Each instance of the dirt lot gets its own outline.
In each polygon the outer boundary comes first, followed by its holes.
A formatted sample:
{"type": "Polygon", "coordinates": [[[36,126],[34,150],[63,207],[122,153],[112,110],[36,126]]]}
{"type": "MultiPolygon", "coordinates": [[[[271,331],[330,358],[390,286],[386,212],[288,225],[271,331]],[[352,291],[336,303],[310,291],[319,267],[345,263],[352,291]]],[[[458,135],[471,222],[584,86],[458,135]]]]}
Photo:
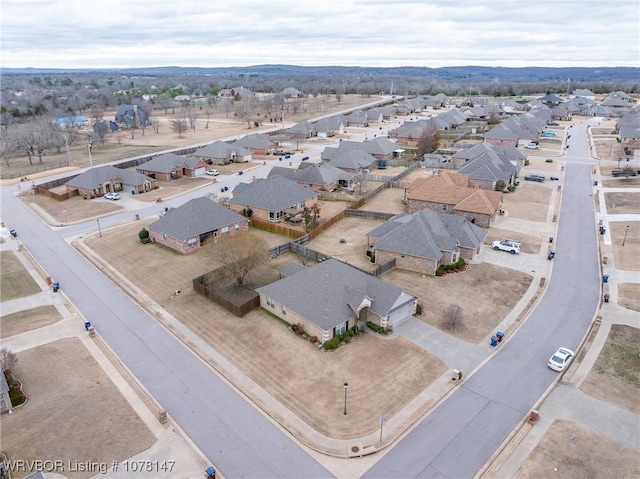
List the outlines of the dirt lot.
{"type": "Polygon", "coordinates": [[[364,211],[372,211],[390,213],[401,214],[406,212],[406,207],[402,201],[405,196],[405,190],[400,188],[388,188],[375,195],[372,199],[362,206],[360,209],[364,211]]]}
{"type": "Polygon", "coordinates": [[[40,328],[54,323],[62,319],[61,315],[53,305],[47,305],[21,311],[8,315],[4,315],[0,317],[0,338],[7,338],[11,336],[40,328]]]}
{"type": "Polygon", "coordinates": [[[610,222],[609,225],[615,265],[617,269],[637,271],[640,271],[640,222],[610,222]],[[626,225],[630,226],[627,231],[626,225]],[[625,245],[622,246],[623,240],[625,245]]]}
{"type": "Polygon", "coordinates": [[[606,188],[640,188],[640,177],[636,176],[637,177],[623,178],[619,178],[604,180],[602,182],[602,186],[606,188]]]}
{"type": "Polygon", "coordinates": [[[557,420],[548,430],[541,441],[519,470],[515,477],[520,479],[532,479],[558,477],[569,478],[631,478],[640,476],[640,464],[637,458],[637,450],[625,444],[593,431],[570,421],[563,421],[557,420]]]}
{"type": "Polygon", "coordinates": [[[2,251],[0,254],[0,301],[6,301],[34,294],[40,292],[40,289],[29,273],[24,267],[16,255],[11,251],[2,251]]]}
{"type": "Polygon", "coordinates": [[[371,272],[377,266],[369,261],[369,257],[365,255],[367,248],[367,238],[366,234],[384,222],[381,220],[370,220],[362,218],[352,217],[346,217],[337,224],[331,227],[316,238],[309,242],[307,246],[310,248],[346,262],[371,272]],[[345,244],[339,241],[345,239],[345,244]]]}
{"type": "Polygon", "coordinates": [[[639,212],[640,198],[640,193],[633,192],[609,193],[605,192],[604,195],[608,214],[635,214],[639,212]]]}
{"type": "Polygon", "coordinates": [[[640,283],[618,283],[618,304],[623,307],[636,311],[640,312],[640,283]]]}
{"type": "Polygon", "coordinates": [[[487,263],[469,265],[466,271],[441,277],[426,276],[399,270],[393,270],[383,275],[383,279],[399,286],[417,295],[424,308],[420,319],[453,335],[464,341],[475,344],[485,338],[505,317],[515,306],[530,285],[533,277],[521,272],[488,264],[487,263]],[[459,305],[465,314],[464,326],[460,331],[452,332],[442,328],[440,322],[445,310],[452,304],[459,305]]]}
{"type": "MultiPolygon", "coordinates": [[[[61,340],[19,353],[15,371],[29,397],[28,402],[2,418],[2,449],[10,460],[60,460],[64,463],[90,461],[111,464],[115,460],[121,461],[148,448],[155,442],[155,438],[79,340],[74,338],[61,340]],[[50,431],[50,434],[38,434],[37,431],[50,431]]],[[[65,475],[72,479],[88,478],[96,473],[71,472],[66,470],[65,475]]],[[[24,477],[25,474],[12,477],[24,477]]]]}
{"type": "Polygon", "coordinates": [[[640,329],[624,325],[612,325],[607,341],[590,373],[580,386],[581,390],[596,398],[616,405],[631,411],[640,415],[640,401],[638,401],[638,390],[640,386],[640,329]]]}
{"type": "Polygon", "coordinates": [[[508,216],[536,222],[545,222],[547,217],[548,207],[552,193],[552,189],[545,184],[541,184],[527,181],[521,181],[515,192],[503,195],[503,208],[508,216]]]}

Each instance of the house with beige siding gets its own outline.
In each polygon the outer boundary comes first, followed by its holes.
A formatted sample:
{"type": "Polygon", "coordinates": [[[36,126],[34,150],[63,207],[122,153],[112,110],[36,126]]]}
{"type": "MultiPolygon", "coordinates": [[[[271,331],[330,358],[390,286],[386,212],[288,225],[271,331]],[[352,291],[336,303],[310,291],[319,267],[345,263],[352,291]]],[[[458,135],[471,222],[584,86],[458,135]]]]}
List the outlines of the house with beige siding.
{"type": "Polygon", "coordinates": [[[293,274],[256,290],[260,296],[260,303],[262,308],[291,324],[301,324],[306,334],[317,337],[322,344],[356,326],[361,329],[370,321],[384,328],[395,325],[414,314],[417,302],[416,296],[400,288],[335,259],[330,259],[310,267],[296,268],[293,274]]]}
{"type": "Polygon", "coordinates": [[[456,215],[464,217],[470,222],[484,228],[489,228],[499,213],[502,202],[502,192],[486,190],[470,186],[468,175],[452,173],[437,170],[438,173],[425,178],[418,178],[410,183],[406,193],[407,209],[410,214],[425,209],[429,209],[436,212],[456,215]]]}
{"type": "Polygon", "coordinates": [[[218,204],[206,197],[200,197],[191,200],[179,207],[170,209],[158,220],[148,226],[150,237],[153,242],[161,244],[182,254],[189,254],[195,252],[209,239],[215,241],[219,236],[247,232],[249,228],[248,219],[218,204]]]}
{"type": "Polygon", "coordinates": [[[397,268],[424,274],[434,275],[439,266],[456,263],[461,257],[467,262],[473,260],[480,251],[489,231],[469,222],[464,217],[438,213],[425,209],[415,213],[397,215],[367,233],[369,248],[377,264],[384,264],[395,259],[397,268]]]}

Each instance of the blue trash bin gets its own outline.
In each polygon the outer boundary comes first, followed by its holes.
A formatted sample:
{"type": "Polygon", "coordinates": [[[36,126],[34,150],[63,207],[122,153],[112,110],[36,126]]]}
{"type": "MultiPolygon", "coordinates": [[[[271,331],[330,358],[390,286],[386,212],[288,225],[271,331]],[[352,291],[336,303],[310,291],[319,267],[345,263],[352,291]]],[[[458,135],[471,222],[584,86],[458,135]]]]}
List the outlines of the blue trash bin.
{"type": "Polygon", "coordinates": [[[89,330],[90,326],[91,328],[91,323],[90,321],[86,321],[84,324],[86,330],[89,330]]]}
{"type": "Polygon", "coordinates": [[[594,186],[598,186],[598,181],[596,181],[598,180],[594,181],[594,186]]]}
{"type": "Polygon", "coordinates": [[[496,331],[496,335],[498,342],[500,342],[502,341],[504,336],[504,332],[500,331],[498,331],[497,333],[496,331]]]}
{"type": "Polygon", "coordinates": [[[608,283],[609,275],[603,275],[602,279],[603,283],[608,283]]]}
{"type": "Polygon", "coordinates": [[[52,284],[53,292],[58,292],[59,288],[59,283],[57,282],[55,282],[52,284]]]}
{"type": "Polygon", "coordinates": [[[498,343],[498,339],[496,335],[492,336],[490,342],[491,346],[496,347],[498,343]]]}
{"type": "Polygon", "coordinates": [[[215,477],[216,470],[213,466],[209,466],[205,471],[207,475],[207,478],[214,479],[215,477]]]}

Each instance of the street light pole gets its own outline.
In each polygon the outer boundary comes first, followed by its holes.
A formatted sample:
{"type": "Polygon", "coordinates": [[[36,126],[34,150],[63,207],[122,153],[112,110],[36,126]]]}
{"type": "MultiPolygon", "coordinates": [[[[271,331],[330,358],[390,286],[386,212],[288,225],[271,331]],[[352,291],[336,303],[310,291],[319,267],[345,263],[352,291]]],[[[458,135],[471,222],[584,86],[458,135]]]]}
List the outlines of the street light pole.
{"type": "Polygon", "coordinates": [[[629,225],[626,225],[625,233],[624,236],[622,244],[623,247],[625,245],[627,234],[629,229],[629,225]]]}
{"type": "Polygon", "coordinates": [[[384,414],[381,414],[379,418],[381,427],[380,432],[380,441],[378,442],[382,442],[383,430],[384,423],[385,423],[387,418],[386,417],[384,414]]]}
{"type": "Polygon", "coordinates": [[[102,235],[100,225],[99,219],[96,220],[97,222],[99,232],[99,236],[101,239],[102,235]]]}
{"type": "Polygon", "coordinates": [[[348,384],[346,381],[343,386],[344,386],[344,410],[343,415],[347,416],[347,394],[348,384]]]}
{"type": "Polygon", "coordinates": [[[87,144],[88,152],[89,156],[90,168],[93,168],[92,153],[91,151],[92,147],[92,142],[88,140],[87,139],[87,144]]]}

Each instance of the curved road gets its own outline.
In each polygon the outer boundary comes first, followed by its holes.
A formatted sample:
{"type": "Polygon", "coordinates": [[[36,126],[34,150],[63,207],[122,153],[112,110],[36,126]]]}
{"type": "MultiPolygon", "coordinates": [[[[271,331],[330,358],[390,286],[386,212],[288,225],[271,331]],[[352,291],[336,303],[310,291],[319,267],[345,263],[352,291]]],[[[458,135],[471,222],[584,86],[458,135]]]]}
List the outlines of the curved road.
{"type": "Polygon", "coordinates": [[[574,349],[578,346],[595,314],[600,294],[600,274],[591,177],[586,140],[586,124],[573,128],[569,151],[576,156],[567,156],[562,199],[552,275],[547,290],[526,322],[512,338],[487,362],[365,474],[365,478],[471,478],[478,472],[551,384],[558,374],[547,368],[547,360],[560,345],[574,349]]]}
{"type": "MultiPolygon", "coordinates": [[[[553,275],[546,293],[526,323],[491,359],[367,472],[364,477],[472,477],[481,467],[557,376],[546,368],[546,360],[558,346],[576,347],[593,317],[599,298],[599,272],[590,170],[585,163],[588,156],[581,127],[574,127],[571,150],[583,164],[567,164],[553,275]]],[[[99,332],[123,361],[220,471],[234,477],[316,478],[333,476],[268,420],[198,359],[115,285],[107,279],[68,244],[62,236],[94,230],[90,223],[55,231],[48,227],[14,196],[15,187],[2,187],[2,219],[12,228],[17,229],[24,244],[61,286],[70,299],[99,332]]],[[[101,220],[101,227],[122,223],[129,211],[101,220]]],[[[156,213],[157,204],[146,209],[156,213]]],[[[204,195],[202,190],[193,196],[204,195]]]]}

